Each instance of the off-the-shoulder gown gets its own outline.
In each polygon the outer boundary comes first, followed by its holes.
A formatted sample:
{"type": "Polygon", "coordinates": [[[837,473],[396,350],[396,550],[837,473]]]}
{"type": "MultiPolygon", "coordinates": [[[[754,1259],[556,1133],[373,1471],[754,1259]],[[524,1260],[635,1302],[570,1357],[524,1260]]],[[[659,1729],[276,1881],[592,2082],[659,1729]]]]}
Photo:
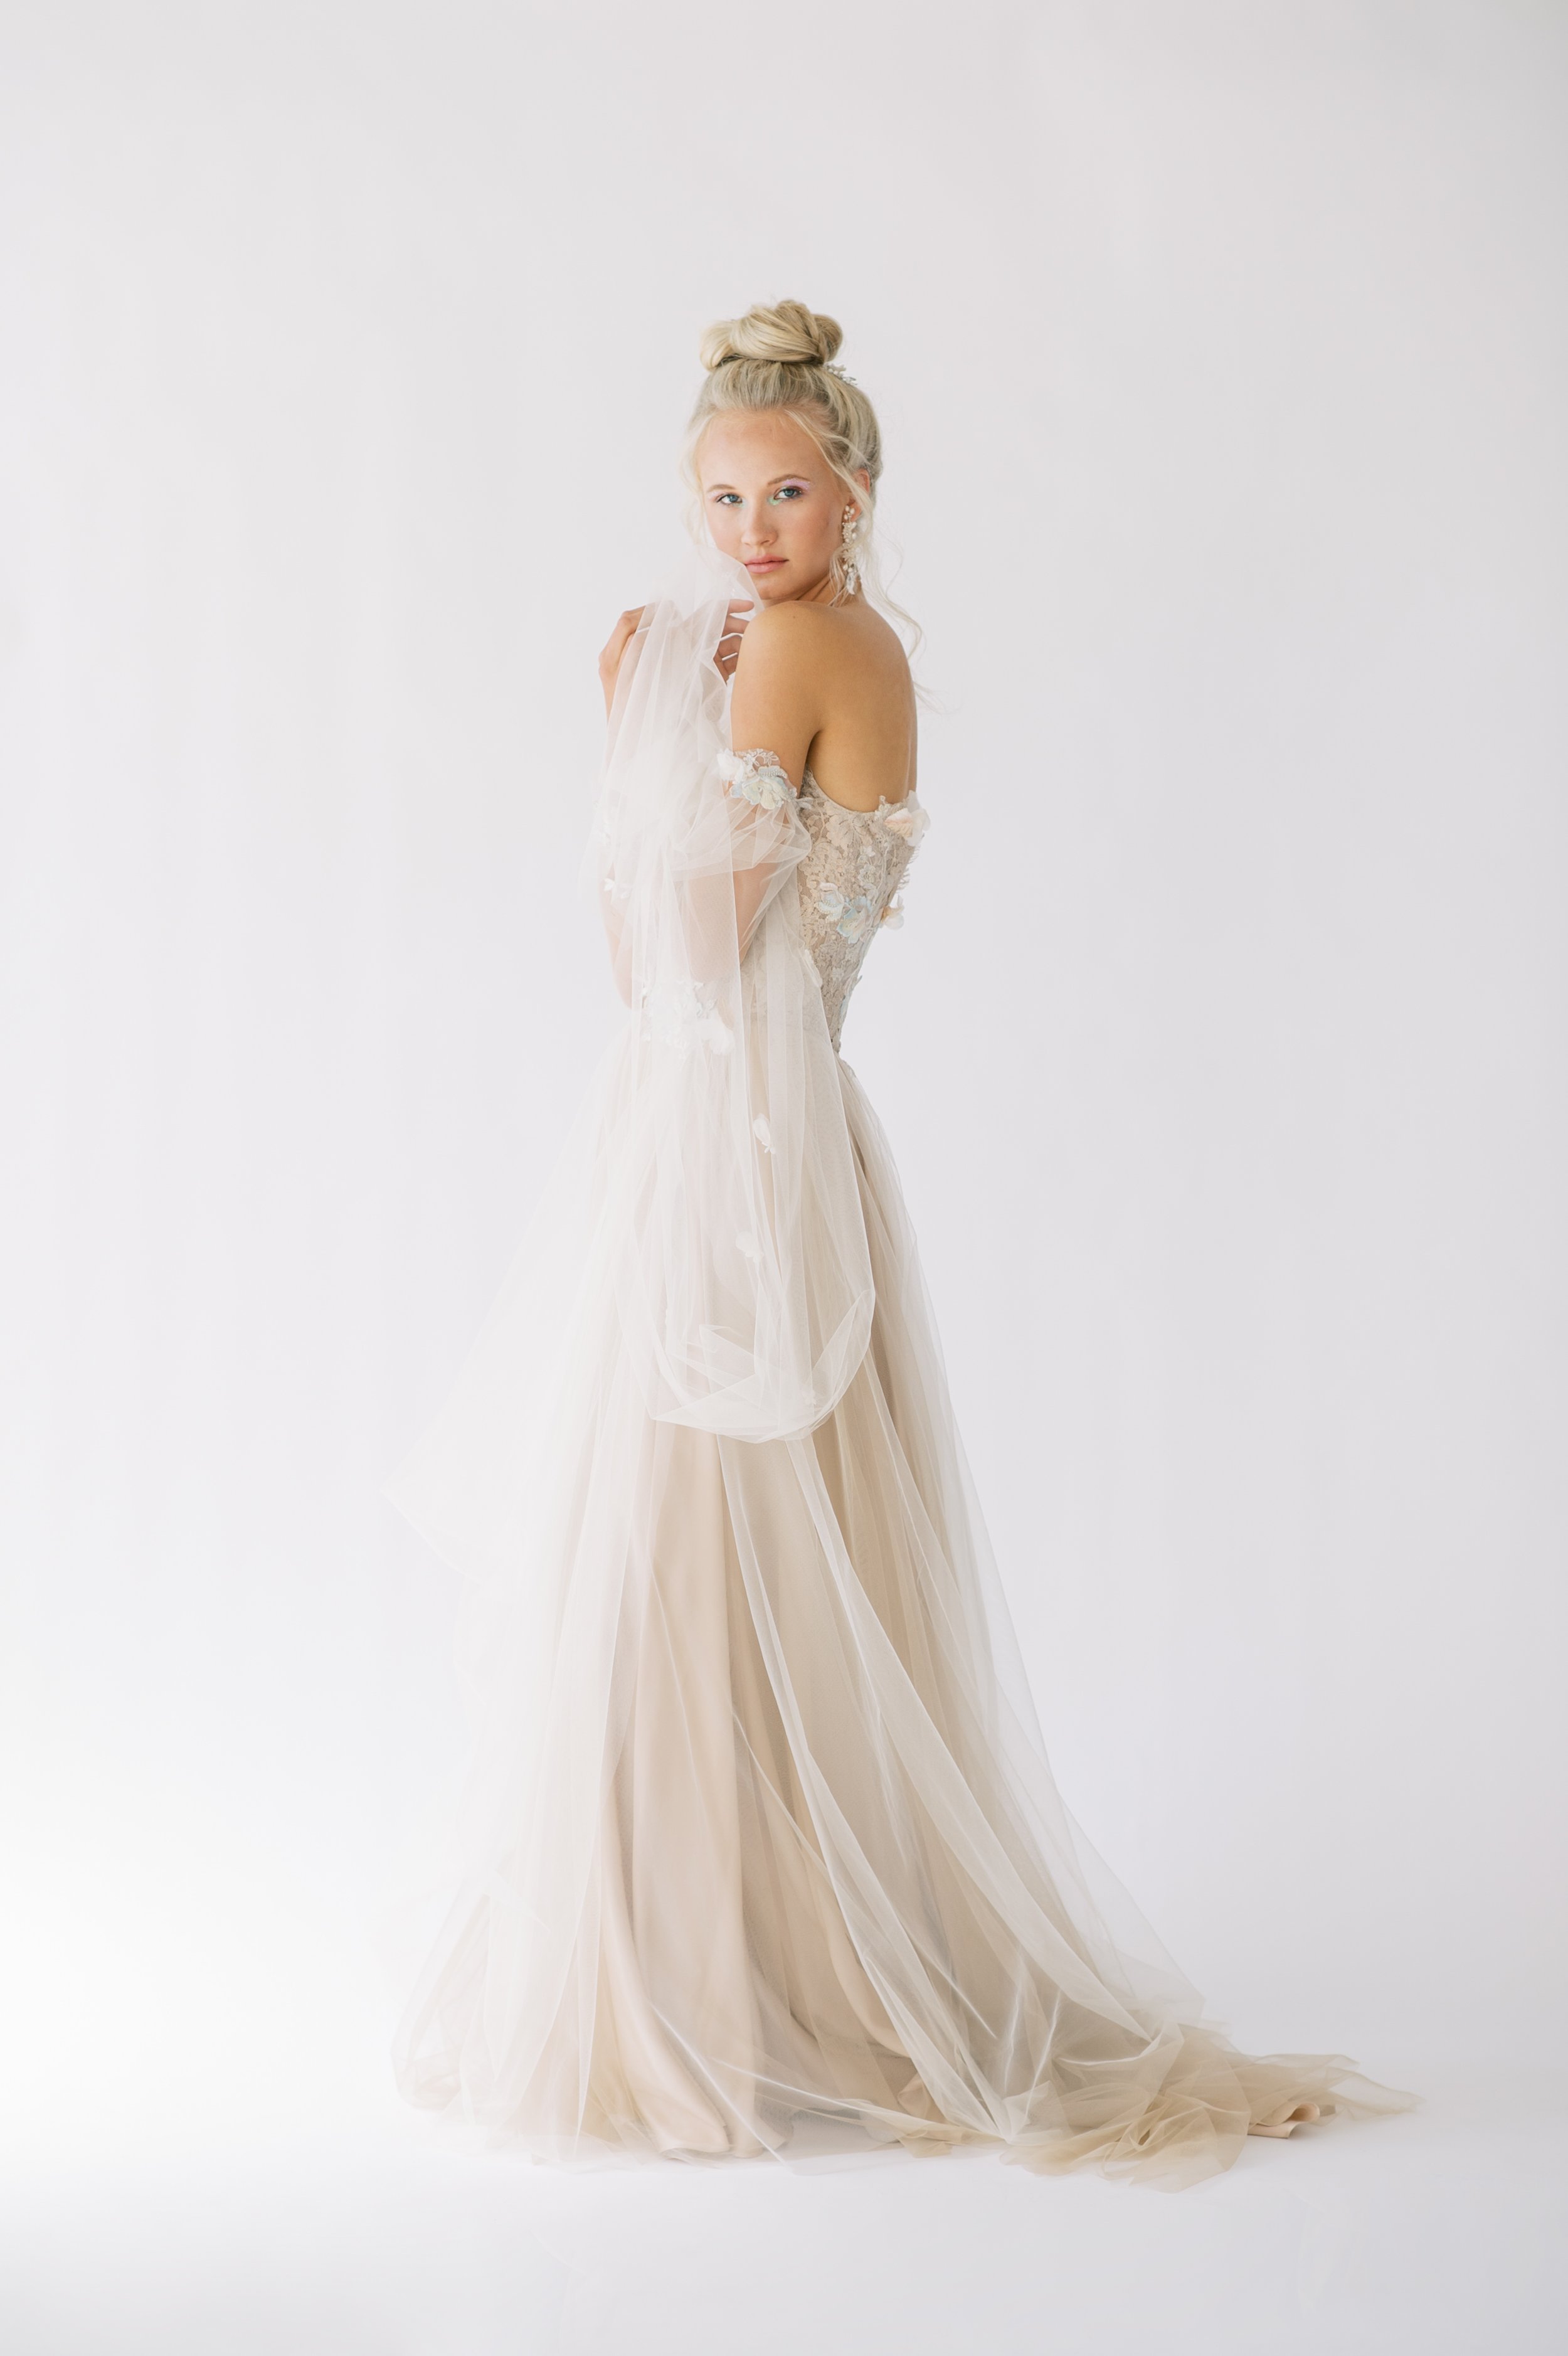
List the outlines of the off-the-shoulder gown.
{"type": "MultiPolygon", "coordinates": [[[[741,941],[727,1002],[682,934],[680,983],[635,981],[629,1021],[445,1422],[406,1475],[400,1501],[475,1579],[475,1659],[483,1698],[464,1883],[399,2040],[403,2088],[563,2158],[613,2151],[707,2158],[891,2140],[923,2152],[977,2142],[1043,2171],[1089,2166],[1177,2186],[1230,2165],[1245,2137],[1323,2113],[1400,2107],[1341,2056],[1243,2056],[1225,2040],[1066,1815],[1051,1777],[956,1432],[910,1226],[884,1135],[839,1047],[847,1007],[871,942],[889,923],[927,819],[915,798],[861,812],[829,800],[808,772],[798,798],[766,748],[731,748],[710,683],[699,691],[717,735],[683,752],[710,764],[704,811],[776,830],[735,859],[777,872],[764,937],[741,941]],[[732,1301],[701,1311],[701,1382],[675,1363],[676,1266],[734,1250],[735,1287],[785,1246],[768,1221],[816,1274],[834,1252],[859,1274],[811,1328],[814,1405],[756,1408],[763,1332],[790,1312],[732,1301]],[[757,1206],[733,1215],[709,1203],[688,1127],[725,1125],[757,1206]],[[759,1039],[757,960],[773,959],[775,1036],[759,1039]],[[813,1171],[823,1137],[843,1142],[846,1192],[813,1171]],[[786,1119],[804,1130],[794,1194],[781,1168],[786,1119]],[[637,1120],[627,1110],[634,1064],[662,1109],[637,1120]]],[[[664,659],[695,660],[729,590],[720,578],[712,616],[688,597],[664,659]]],[[[671,905],[701,862],[681,853],[660,886],[671,905]]]]}

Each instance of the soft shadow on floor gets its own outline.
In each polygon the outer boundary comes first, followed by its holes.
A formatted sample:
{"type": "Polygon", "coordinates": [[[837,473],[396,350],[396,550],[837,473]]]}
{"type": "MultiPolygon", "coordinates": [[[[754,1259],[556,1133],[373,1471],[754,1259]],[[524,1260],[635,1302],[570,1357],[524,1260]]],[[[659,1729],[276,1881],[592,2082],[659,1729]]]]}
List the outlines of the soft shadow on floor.
{"type": "Polygon", "coordinates": [[[80,2148],[7,2159],[4,2190],[13,2254],[0,2303],[0,2339],[19,2356],[830,2356],[983,2347],[999,2356],[1265,2356],[1268,2351],[1424,2351],[1424,2356],[1554,2356],[1568,2341],[1568,2287],[1551,2253],[1568,2173],[1568,2080],[1511,2072],[1439,2076],[1415,2059],[1404,2072],[1428,2094],[1420,2113],[1372,2125],[1330,2124],[1283,2144],[1251,2143],[1229,2176],[1176,2197],[1111,2186],[1091,2177],[1048,2182],[980,2155],[944,2160],[692,2169],[673,2165],[566,2174],[499,2155],[459,2151],[377,2091],[311,2129],[275,2115],[246,2135],[162,2133],[155,2149],[124,2130],[95,2149],[86,2122],[80,2148]]]}

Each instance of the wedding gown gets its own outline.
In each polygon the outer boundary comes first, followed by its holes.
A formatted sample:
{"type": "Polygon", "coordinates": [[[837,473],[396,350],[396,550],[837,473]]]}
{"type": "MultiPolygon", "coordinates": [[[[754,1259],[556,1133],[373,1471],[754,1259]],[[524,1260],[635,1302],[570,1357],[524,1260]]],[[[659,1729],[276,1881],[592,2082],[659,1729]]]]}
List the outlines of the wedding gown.
{"type": "Polygon", "coordinates": [[[1040,2170],[1089,2166],[1177,2186],[1230,2165],[1248,2132],[1285,2132],[1298,2115],[1402,2106],[1339,2056],[1244,2057],[1226,2041],[1067,1817],[1051,1778],[959,1443],[911,1231],[885,1138],[838,1046],[848,999],[927,824],[916,798],[861,813],[830,802],[808,773],[799,798],[767,749],[730,747],[727,695],[710,659],[739,570],[711,554],[692,561],[645,612],[618,690],[594,849],[628,1016],[456,1391],[392,1492],[439,1549],[475,1578],[467,1642],[480,1703],[464,1885],[399,2036],[402,2089],[562,2159],[626,2152],[702,2158],[895,2141],[920,2152],[979,2142],[1040,2170]]]}

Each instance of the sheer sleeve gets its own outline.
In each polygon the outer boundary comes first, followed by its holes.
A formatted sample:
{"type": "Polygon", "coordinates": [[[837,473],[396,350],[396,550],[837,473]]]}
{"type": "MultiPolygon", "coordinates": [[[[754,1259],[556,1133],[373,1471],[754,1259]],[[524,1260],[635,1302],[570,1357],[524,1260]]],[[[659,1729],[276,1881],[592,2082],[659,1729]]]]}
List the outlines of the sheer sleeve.
{"type": "Polygon", "coordinates": [[[727,691],[711,658],[741,569],[709,552],[693,559],[646,607],[614,699],[595,837],[597,874],[618,983],[630,1010],[616,1150],[625,1196],[616,1217],[620,1320],[655,1417],[751,1439],[807,1430],[831,1409],[865,1353],[873,1302],[869,1255],[838,1075],[792,878],[811,847],[793,784],[775,753],[729,744],[727,691]]]}
{"type": "Polygon", "coordinates": [[[782,843],[748,821],[747,812],[793,811],[799,796],[777,754],[763,748],[751,748],[740,753],[720,753],[718,769],[734,806],[732,819],[736,853],[733,870],[733,902],[740,957],[744,960],[773,895],[791,876],[809,845],[802,841],[797,826],[782,843]]]}

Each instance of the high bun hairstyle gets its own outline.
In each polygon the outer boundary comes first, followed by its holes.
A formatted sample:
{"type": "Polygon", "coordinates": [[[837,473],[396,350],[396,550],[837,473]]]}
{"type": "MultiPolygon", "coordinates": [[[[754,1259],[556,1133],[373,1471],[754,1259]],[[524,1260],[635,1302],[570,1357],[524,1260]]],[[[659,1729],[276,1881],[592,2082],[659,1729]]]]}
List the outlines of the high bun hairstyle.
{"type": "MultiPolygon", "coordinates": [[[[790,299],[773,305],[755,305],[741,317],[711,325],[701,338],[700,356],[707,374],[691,415],[687,444],[686,472],[694,490],[700,492],[697,458],[706,429],[720,414],[736,412],[788,411],[812,437],[860,512],[856,561],[881,604],[889,603],[880,590],[872,536],[877,486],[882,468],[880,433],[873,408],[862,391],[835,362],[843,337],[837,321],[790,299]],[[869,492],[855,477],[861,469],[869,477],[869,492]]],[[[837,594],[844,590],[845,555],[836,552],[831,569],[837,594]]]]}
{"type": "Polygon", "coordinates": [[[787,300],[773,306],[753,306],[741,319],[716,322],[706,330],[699,345],[703,368],[710,371],[722,365],[741,360],[782,366],[825,366],[833,360],[843,340],[839,323],[826,315],[816,315],[798,302],[787,300]]]}

